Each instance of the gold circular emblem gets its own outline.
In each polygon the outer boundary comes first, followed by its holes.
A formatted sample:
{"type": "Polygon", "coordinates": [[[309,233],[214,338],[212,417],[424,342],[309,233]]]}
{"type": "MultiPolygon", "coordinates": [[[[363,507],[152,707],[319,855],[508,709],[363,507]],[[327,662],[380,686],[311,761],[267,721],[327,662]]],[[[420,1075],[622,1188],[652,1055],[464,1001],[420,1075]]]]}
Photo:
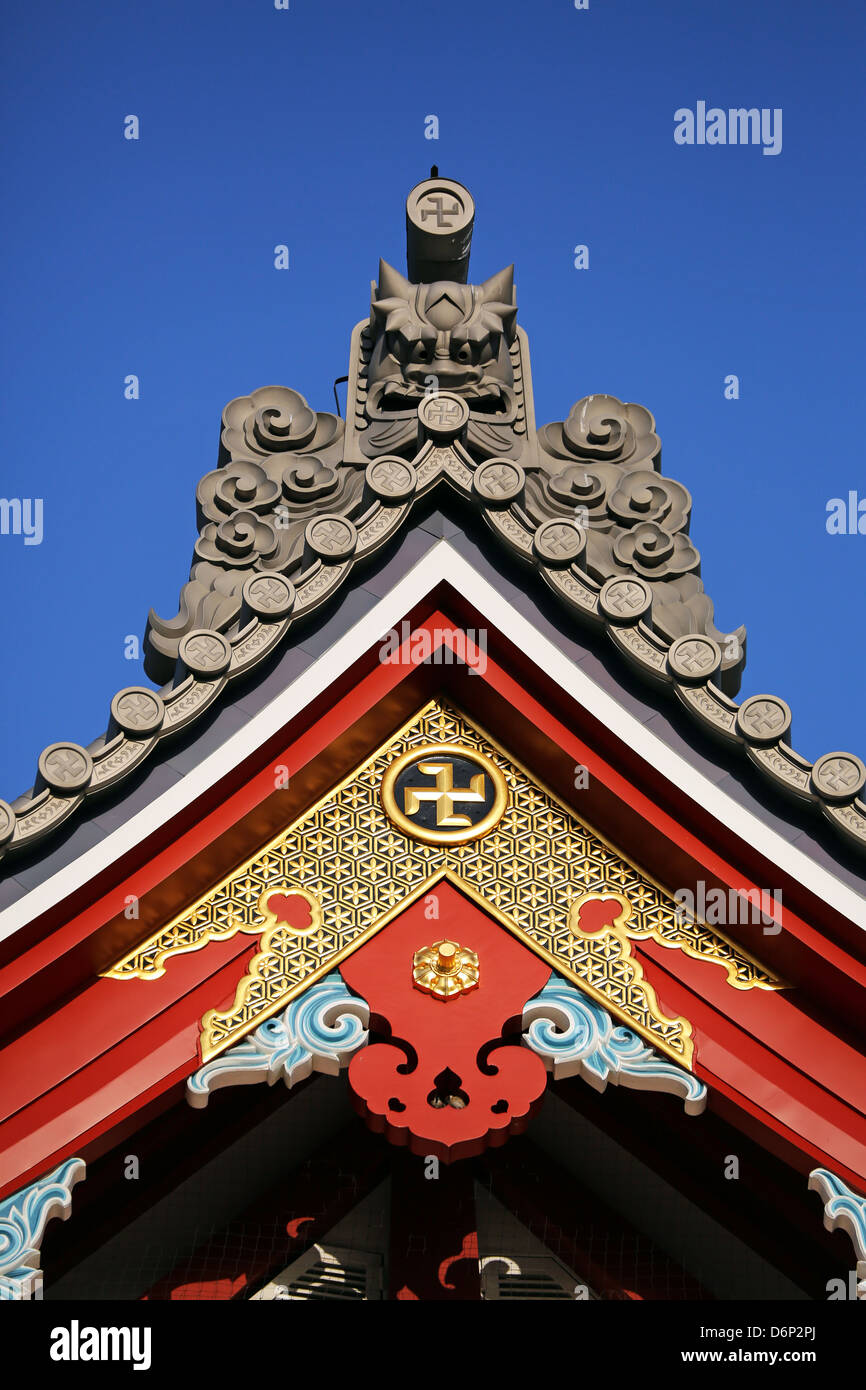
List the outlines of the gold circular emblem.
{"type": "Polygon", "coordinates": [[[405,834],[431,845],[451,845],[464,844],[487,835],[501,819],[508,802],[507,784],[503,773],[491,760],[474,749],[458,744],[443,743],[416,746],[398,757],[389,766],[381,782],[381,799],[386,815],[405,834]]]}

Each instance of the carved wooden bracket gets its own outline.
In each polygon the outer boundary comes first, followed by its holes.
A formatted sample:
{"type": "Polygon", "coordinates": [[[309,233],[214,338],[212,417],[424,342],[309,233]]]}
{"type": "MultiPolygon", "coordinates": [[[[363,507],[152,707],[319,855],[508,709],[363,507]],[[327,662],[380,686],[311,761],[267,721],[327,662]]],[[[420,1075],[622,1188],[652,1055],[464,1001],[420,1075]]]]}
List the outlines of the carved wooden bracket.
{"type": "Polygon", "coordinates": [[[348,1080],[356,1107],[374,1131],[422,1156],[433,1155],[446,1162],[474,1155],[524,1129],[545,1090],[546,1072],[544,1061],[527,1047],[504,1045],[510,1039],[519,1044],[523,1004],[545,985],[551,969],[447,881],[442,880],[340,967],[347,986],[369,1003],[371,1036],[367,1047],[352,1057],[348,1080]],[[415,952],[445,937],[478,955],[478,987],[443,998],[418,988],[412,979],[415,952]]]}

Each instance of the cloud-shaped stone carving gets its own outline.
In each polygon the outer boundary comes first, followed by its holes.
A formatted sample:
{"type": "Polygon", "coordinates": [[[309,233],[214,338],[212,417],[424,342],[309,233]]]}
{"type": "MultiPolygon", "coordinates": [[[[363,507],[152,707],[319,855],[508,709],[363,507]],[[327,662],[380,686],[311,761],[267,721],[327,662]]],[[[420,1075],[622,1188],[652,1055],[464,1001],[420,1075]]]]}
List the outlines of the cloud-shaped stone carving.
{"type": "Polygon", "coordinates": [[[280,569],[287,560],[290,552],[287,532],[280,533],[274,526],[251,511],[238,511],[219,524],[207,522],[194,546],[196,556],[209,563],[232,567],[280,569]]]}
{"type": "Polygon", "coordinates": [[[700,564],[700,557],[696,549],[682,533],[671,534],[656,522],[643,522],[618,537],[613,548],[615,558],[622,564],[629,566],[644,578],[652,579],[664,575],[682,574],[697,570],[700,564]]]}
{"type": "Polygon", "coordinates": [[[250,460],[240,460],[208,473],[199,481],[196,493],[200,527],[207,521],[222,522],[226,516],[241,511],[266,514],[279,501],[281,493],[280,485],[271,479],[263,467],[250,460]]]}
{"type": "Polygon", "coordinates": [[[649,470],[643,469],[626,473],[619,481],[608,498],[608,505],[611,515],[624,526],[648,522],[657,523],[670,533],[688,529],[692,499],[687,489],[676,481],[649,470]]]}
{"type": "Polygon", "coordinates": [[[226,453],[235,458],[241,455],[267,455],[294,450],[315,450],[327,448],[342,432],[342,421],[328,413],[318,414],[311,409],[301,394],[288,387],[270,386],[256,390],[248,396],[236,398],[226,406],[223,415],[222,446],[226,453]]]}
{"type": "Polygon", "coordinates": [[[599,394],[583,398],[573,406],[566,421],[548,425],[538,432],[543,449],[557,457],[575,456],[583,459],[622,464],[656,463],[660,456],[660,442],[655,432],[655,422],[650,412],[637,404],[627,404],[612,396],[599,394]]]}

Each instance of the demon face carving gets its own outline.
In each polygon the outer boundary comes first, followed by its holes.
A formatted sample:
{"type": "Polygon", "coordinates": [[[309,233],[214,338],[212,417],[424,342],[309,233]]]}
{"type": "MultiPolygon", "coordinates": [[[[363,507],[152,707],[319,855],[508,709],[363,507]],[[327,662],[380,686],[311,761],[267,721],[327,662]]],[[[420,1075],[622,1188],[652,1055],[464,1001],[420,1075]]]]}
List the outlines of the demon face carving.
{"type": "Polygon", "coordinates": [[[514,302],[513,267],[508,267],[479,286],[446,281],[414,285],[385,262],[380,262],[378,286],[373,287],[369,336],[372,344],[366,371],[366,413],[372,427],[368,434],[369,443],[395,452],[415,439],[418,404],[426,394],[439,390],[463,396],[470,411],[469,445],[482,455],[509,451],[509,440],[521,411],[515,388],[514,363],[517,309],[514,302]]]}

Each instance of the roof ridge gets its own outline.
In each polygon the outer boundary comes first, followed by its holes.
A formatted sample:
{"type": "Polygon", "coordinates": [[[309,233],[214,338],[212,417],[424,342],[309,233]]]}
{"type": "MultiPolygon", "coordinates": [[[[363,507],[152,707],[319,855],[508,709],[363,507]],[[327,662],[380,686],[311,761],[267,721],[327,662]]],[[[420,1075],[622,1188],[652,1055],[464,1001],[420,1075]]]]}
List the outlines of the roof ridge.
{"type": "Polygon", "coordinates": [[[866,766],[858,756],[836,750],[810,763],[788,746],[792,712],[781,698],[763,694],[735,703],[746,655],[746,628],[720,633],[700,577],[700,554],[688,536],[692,503],[688,488],[661,473],[661,446],[650,411],[606,394],[585,395],[564,419],[536,430],[528,337],[516,323],[517,307],[511,266],[478,285],[466,284],[475,203],[463,185],[431,177],[412,189],[407,204],[408,264],[415,283],[381,261],[368,316],[352,331],[346,417],[312,410],[300,392],[271,385],[230,401],[223,412],[218,463],[196,486],[198,536],[176,616],[167,620],[150,611],[145,638],[145,671],[163,688],[126,687],[113,697],[107,732],[87,748],[75,743],[52,743],[39,755],[36,785],[13,805],[0,801],[0,855],[31,847],[69,818],[88,797],[118,784],[144,762],[162,739],[190,726],[214,703],[227,683],[246,673],[279,645],[292,625],[321,606],[344,584],[358,562],[378,551],[402,530],[416,502],[439,485],[453,489],[476,509],[510,555],[534,569],[578,621],[600,630],[650,683],[672,690],[699,726],[746,754],[763,776],[790,797],[814,805],[849,843],[866,853],[866,766]]]}
{"type": "MultiPolygon", "coordinates": [[[[305,525],[305,544],[313,553],[295,584],[278,572],[249,571],[242,585],[241,614],[227,634],[215,628],[191,628],[179,639],[174,678],[158,691],[142,686],[125,687],[112,698],[108,730],[87,747],[71,742],[50,744],[40,755],[37,784],[13,804],[0,800],[0,856],[30,849],[76,813],[90,797],[120,784],[147,760],[163,740],[192,726],[218,699],[227,685],[249,672],[282,644],[290,628],[342,588],[357,563],[377,551],[401,529],[412,503],[386,506],[379,498],[355,524],[349,519],[322,513],[305,525]],[[353,548],[346,558],[329,556],[316,529],[338,520],[352,530],[353,548]]],[[[859,798],[866,780],[864,763],[852,753],[829,752],[812,764],[784,741],[791,727],[791,709],[779,696],[754,695],[739,704],[714,681],[721,668],[720,644],[706,633],[689,633],[669,641],[651,627],[652,590],[639,575],[609,578],[602,584],[583,572],[551,565],[533,547],[529,526],[503,527],[502,512],[481,507],[486,521],[512,553],[530,561],[573,616],[603,632],[627,663],[655,687],[673,693],[699,727],[744,753],[767,781],[801,803],[811,803],[848,842],[866,854],[866,804],[859,798]]],[[[469,463],[460,445],[441,450],[424,492],[443,480],[478,504],[478,496],[461,484],[469,463]]]]}

